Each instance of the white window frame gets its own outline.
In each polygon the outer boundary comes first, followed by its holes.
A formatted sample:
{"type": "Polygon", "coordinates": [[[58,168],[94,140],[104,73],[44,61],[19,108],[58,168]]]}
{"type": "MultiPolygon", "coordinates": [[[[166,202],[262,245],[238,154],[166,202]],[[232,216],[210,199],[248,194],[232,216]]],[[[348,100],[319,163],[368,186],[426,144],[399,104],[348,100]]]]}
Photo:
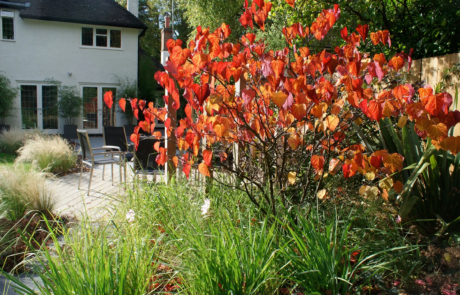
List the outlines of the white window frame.
{"type": "Polygon", "coordinates": [[[123,50],[123,30],[120,28],[116,28],[112,29],[105,27],[104,27],[82,26],[80,30],[80,48],[102,49],[105,50],[123,50]],[[92,44],[94,45],[83,45],[82,42],[82,36],[83,28],[89,28],[93,29],[93,37],[92,44]],[[113,30],[114,31],[120,31],[120,47],[110,47],[110,40],[111,34],[109,33],[113,30]],[[96,46],[96,37],[99,36],[107,36],[107,45],[106,47],[100,46],[96,46]],[[101,34],[96,34],[96,29],[102,29],[107,30],[107,35],[101,34]]]}
{"type": "Polygon", "coordinates": [[[0,9],[0,40],[5,41],[7,41],[11,42],[16,40],[15,20],[15,11],[13,10],[2,9],[1,11],[0,9]],[[3,36],[3,18],[6,18],[13,19],[13,39],[4,39],[3,36]],[[12,15],[7,15],[10,14],[12,15]]]}

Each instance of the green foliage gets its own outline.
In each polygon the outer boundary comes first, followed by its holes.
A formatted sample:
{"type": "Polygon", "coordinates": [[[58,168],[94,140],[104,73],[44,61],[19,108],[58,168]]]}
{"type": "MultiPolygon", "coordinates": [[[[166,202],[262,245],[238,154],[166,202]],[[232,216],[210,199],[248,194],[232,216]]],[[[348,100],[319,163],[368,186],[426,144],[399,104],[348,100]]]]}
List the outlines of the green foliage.
{"type": "Polygon", "coordinates": [[[16,97],[18,92],[17,88],[12,87],[9,79],[5,76],[0,74],[0,125],[5,125],[5,118],[13,115],[15,110],[14,105],[14,100],[16,97]]]}
{"type": "Polygon", "coordinates": [[[74,125],[74,119],[81,115],[83,105],[83,101],[78,92],[76,86],[60,86],[58,90],[59,95],[60,99],[58,102],[58,111],[59,117],[64,118],[66,125],[74,125]]]}
{"type": "Polygon", "coordinates": [[[10,166],[14,164],[15,158],[16,158],[15,155],[7,153],[1,153],[0,151],[0,165],[6,165],[10,166]]]}
{"type": "Polygon", "coordinates": [[[460,232],[460,184],[457,180],[460,176],[460,153],[455,156],[447,151],[437,150],[429,139],[425,144],[417,135],[414,129],[414,123],[410,122],[402,128],[400,132],[396,131],[388,117],[381,124],[382,141],[390,153],[396,152],[404,156],[406,168],[397,176],[404,183],[403,192],[396,198],[400,205],[400,213],[401,217],[413,220],[422,234],[427,235],[442,235],[447,232],[453,233],[460,232]]]}
{"type": "MultiPolygon", "coordinates": [[[[41,294],[52,294],[56,295],[63,294],[145,294],[150,283],[149,279],[158,265],[154,262],[156,249],[140,237],[133,239],[124,236],[109,224],[97,228],[93,227],[89,220],[84,219],[79,226],[70,230],[63,228],[50,231],[49,236],[55,247],[56,254],[54,254],[45,246],[34,253],[38,262],[36,273],[41,277],[42,283],[37,282],[36,286],[41,294]],[[63,231],[64,247],[61,248],[57,237],[63,231]]],[[[18,285],[14,289],[21,294],[37,294],[32,289],[9,274],[2,271],[5,276],[18,285]]],[[[32,245],[28,246],[33,249],[32,245]]]]}
{"type": "Polygon", "coordinates": [[[232,34],[229,41],[234,41],[239,39],[242,34],[243,36],[244,29],[240,24],[238,20],[243,11],[244,0],[235,0],[230,2],[226,0],[177,0],[178,6],[184,10],[184,14],[190,25],[194,28],[200,26],[203,28],[209,27],[212,32],[223,23],[229,24],[232,29],[232,34]]]}

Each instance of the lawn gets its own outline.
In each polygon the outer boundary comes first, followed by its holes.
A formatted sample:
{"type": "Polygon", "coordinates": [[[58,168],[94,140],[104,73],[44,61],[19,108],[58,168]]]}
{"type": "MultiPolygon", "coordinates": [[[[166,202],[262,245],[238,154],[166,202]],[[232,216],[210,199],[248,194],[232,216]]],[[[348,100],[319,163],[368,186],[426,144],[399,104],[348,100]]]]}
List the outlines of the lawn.
{"type": "Polygon", "coordinates": [[[12,166],[14,163],[16,156],[11,154],[0,152],[0,165],[12,166]]]}

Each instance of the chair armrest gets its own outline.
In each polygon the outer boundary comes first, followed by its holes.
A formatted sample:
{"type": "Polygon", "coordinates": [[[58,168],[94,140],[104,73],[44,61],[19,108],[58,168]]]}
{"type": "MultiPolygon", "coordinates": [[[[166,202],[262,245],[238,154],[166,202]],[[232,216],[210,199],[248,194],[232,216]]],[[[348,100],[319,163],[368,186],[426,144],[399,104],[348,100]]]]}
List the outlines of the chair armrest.
{"type": "Polygon", "coordinates": [[[116,150],[121,151],[121,148],[117,146],[107,145],[105,145],[101,148],[116,150]]]}
{"type": "Polygon", "coordinates": [[[98,153],[93,154],[93,156],[98,155],[104,155],[111,154],[115,155],[117,154],[122,155],[126,152],[116,151],[112,151],[108,152],[98,153]]]}
{"type": "Polygon", "coordinates": [[[92,148],[92,150],[107,150],[111,148],[100,147],[102,148],[92,148]]]}

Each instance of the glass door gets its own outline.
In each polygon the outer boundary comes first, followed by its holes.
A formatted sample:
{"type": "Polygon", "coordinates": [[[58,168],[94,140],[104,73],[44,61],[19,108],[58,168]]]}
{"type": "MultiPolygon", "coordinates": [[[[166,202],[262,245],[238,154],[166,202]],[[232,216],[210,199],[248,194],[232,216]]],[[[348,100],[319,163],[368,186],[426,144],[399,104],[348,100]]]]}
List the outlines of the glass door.
{"type": "Polygon", "coordinates": [[[42,124],[39,124],[41,130],[42,130],[49,134],[51,133],[55,134],[58,133],[59,126],[58,125],[58,110],[57,106],[58,98],[58,87],[56,86],[43,85],[41,88],[41,96],[40,94],[41,100],[39,99],[39,106],[42,107],[38,109],[39,121],[42,124]]]}
{"type": "Polygon", "coordinates": [[[88,131],[88,133],[102,133],[101,122],[102,111],[101,111],[100,107],[102,104],[100,97],[99,99],[98,87],[83,87],[82,91],[83,101],[83,129],[88,131]]]}
{"type": "Polygon", "coordinates": [[[37,98],[38,100],[37,91],[37,85],[21,85],[21,111],[22,125],[22,129],[33,129],[38,128],[38,107],[37,98]]]}
{"type": "Polygon", "coordinates": [[[58,114],[57,110],[58,94],[58,90],[57,86],[41,85],[21,85],[20,89],[21,95],[21,117],[22,121],[21,126],[24,129],[34,129],[38,128],[46,133],[58,133],[58,114]]]}

